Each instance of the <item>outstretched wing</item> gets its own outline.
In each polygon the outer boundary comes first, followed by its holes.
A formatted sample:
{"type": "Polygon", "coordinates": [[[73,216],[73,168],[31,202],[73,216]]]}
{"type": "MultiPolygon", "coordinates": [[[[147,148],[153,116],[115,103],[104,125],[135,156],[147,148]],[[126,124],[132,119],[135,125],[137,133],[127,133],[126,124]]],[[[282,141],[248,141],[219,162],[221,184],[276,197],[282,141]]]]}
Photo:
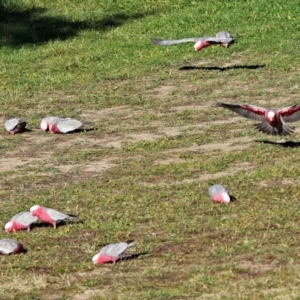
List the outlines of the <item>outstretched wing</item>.
{"type": "Polygon", "coordinates": [[[207,37],[209,38],[205,38],[205,41],[215,44],[229,44],[233,43],[235,39],[233,38],[213,37],[207,37]]]}
{"type": "Polygon", "coordinates": [[[265,120],[265,114],[267,110],[267,109],[251,105],[246,104],[234,105],[236,104],[218,103],[216,104],[220,107],[221,107],[225,108],[237,113],[246,118],[258,121],[262,121],[261,122],[265,120]]]}
{"type": "Polygon", "coordinates": [[[194,42],[194,43],[198,41],[202,40],[202,38],[188,38],[176,40],[158,39],[152,38],[154,39],[151,39],[153,43],[154,43],[160,46],[167,46],[177,44],[189,42],[194,42]]]}
{"type": "Polygon", "coordinates": [[[283,108],[279,110],[278,111],[282,117],[285,122],[295,122],[300,120],[300,105],[298,104],[295,105],[283,108]]]}

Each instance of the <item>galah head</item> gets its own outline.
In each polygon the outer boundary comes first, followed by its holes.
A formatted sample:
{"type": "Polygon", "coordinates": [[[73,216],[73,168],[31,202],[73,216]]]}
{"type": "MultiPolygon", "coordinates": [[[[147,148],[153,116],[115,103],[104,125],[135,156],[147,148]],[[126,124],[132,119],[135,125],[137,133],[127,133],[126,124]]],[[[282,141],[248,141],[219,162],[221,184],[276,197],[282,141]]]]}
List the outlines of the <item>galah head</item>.
{"type": "Polygon", "coordinates": [[[99,254],[94,255],[92,259],[93,263],[96,264],[98,263],[99,258],[101,254],[102,253],[97,253],[99,254]]]}
{"type": "Polygon", "coordinates": [[[47,120],[43,119],[40,124],[40,126],[41,130],[46,131],[50,128],[49,127],[47,120]]]}
{"type": "Polygon", "coordinates": [[[231,200],[229,194],[225,192],[220,195],[222,195],[223,203],[224,203],[228,204],[230,201],[231,200]]]}
{"type": "Polygon", "coordinates": [[[34,217],[35,215],[35,213],[42,207],[39,205],[35,205],[30,208],[30,211],[34,217]]]}
{"type": "Polygon", "coordinates": [[[4,227],[6,232],[11,233],[9,232],[15,231],[14,227],[14,223],[11,221],[10,221],[4,225],[6,226],[4,227]]]}
{"type": "Polygon", "coordinates": [[[272,122],[274,120],[275,116],[275,112],[273,111],[269,111],[268,110],[267,115],[268,120],[272,122]]]}

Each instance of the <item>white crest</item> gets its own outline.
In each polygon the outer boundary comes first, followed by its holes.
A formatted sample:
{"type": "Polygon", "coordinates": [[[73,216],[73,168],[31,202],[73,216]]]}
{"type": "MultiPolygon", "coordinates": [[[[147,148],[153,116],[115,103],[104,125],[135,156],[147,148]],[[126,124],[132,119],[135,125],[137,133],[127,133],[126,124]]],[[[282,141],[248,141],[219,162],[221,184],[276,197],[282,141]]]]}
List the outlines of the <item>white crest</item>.
{"type": "Polygon", "coordinates": [[[30,208],[30,212],[34,212],[39,209],[40,205],[35,205],[30,208]]]}
{"type": "Polygon", "coordinates": [[[99,254],[94,255],[92,259],[93,263],[96,264],[99,257],[101,253],[97,253],[99,254]]]}
{"type": "Polygon", "coordinates": [[[199,41],[195,43],[194,46],[195,51],[197,51],[200,46],[202,42],[203,41],[199,41]]]}
{"type": "Polygon", "coordinates": [[[225,203],[229,203],[230,201],[230,195],[229,197],[228,193],[224,192],[223,194],[222,192],[222,197],[225,203]]]}
{"type": "Polygon", "coordinates": [[[6,223],[4,228],[6,229],[4,230],[8,230],[13,226],[13,222],[12,221],[8,221],[10,222],[6,223]]]}
{"type": "Polygon", "coordinates": [[[273,111],[268,111],[267,116],[269,117],[267,118],[273,119],[275,116],[275,112],[273,111]]]}

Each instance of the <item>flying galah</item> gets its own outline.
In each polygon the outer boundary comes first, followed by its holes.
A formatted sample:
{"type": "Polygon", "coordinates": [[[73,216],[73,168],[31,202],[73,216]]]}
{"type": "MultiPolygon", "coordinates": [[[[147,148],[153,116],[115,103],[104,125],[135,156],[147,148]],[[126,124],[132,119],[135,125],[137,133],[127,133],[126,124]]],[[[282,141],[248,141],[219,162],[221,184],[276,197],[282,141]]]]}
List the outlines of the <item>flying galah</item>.
{"type": "Polygon", "coordinates": [[[42,120],[40,124],[40,128],[45,131],[50,130],[52,134],[61,133],[66,133],[71,132],[81,127],[82,126],[82,122],[72,118],[67,118],[51,117],[47,117],[43,119],[42,120]]]}
{"type": "Polygon", "coordinates": [[[20,230],[27,229],[27,231],[30,231],[30,227],[32,223],[36,222],[38,218],[32,215],[31,212],[21,212],[16,215],[12,217],[12,218],[5,226],[5,231],[9,233],[12,232],[14,232],[20,230]]]}
{"type": "Polygon", "coordinates": [[[52,224],[54,228],[56,228],[56,224],[62,221],[71,220],[75,219],[77,217],[71,216],[66,214],[50,208],[44,207],[39,205],[35,205],[30,208],[30,213],[31,211],[32,215],[37,217],[43,222],[52,224]]]}
{"type": "Polygon", "coordinates": [[[187,38],[176,40],[153,39],[152,38],[152,42],[160,46],[166,46],[188,42],[192,42],[195,43],[194,46],[195,51],[199,51],[206,47],[210,46],[214,44],[218,44],[221,46],[226,48],[230,46],[235,40],[229,31],[221,31],[216,34],[216,37],[209,37],[191,38],[187,38]]]}
{"type": "Polygon", "coordinates": [[[11,239],[1,239],[0,242],[0,253],[4,255],[17,254],[23,252],[24,248],[23,249],[23,245],[16,241],[11,239]]]}
{"type": "Polygon", "coordinates": [[[128,247],[132,246],[135,242],[136,241],[133,241],[129,242],[122,242],[114,244],[111,244],[107,245],[100,250],[100,252],[93,257],[92,260],[94,264],[99,264],[111,262],[115,263],[118,260],[122,258],[122,256],[128,247]]]}
{"type": "Polygon", "coordinates": [[[8,133],[10,134],[14,134],[23,132],[27,123],[28,122],[15,118],[13,118],[6,121],[5,120],[4,126],[8,133]]]}
{"type": "Polygon", "coordinates": [[[241,104],[239,105],[223,103],[218,103],[217,105],[224,108],[231,110],[241,115],[246,118],[258,121],[261,121],[261,123],[255,124],[255,128],[264,133],[272,135],[288,135],[294,132],[294,129],[287,125],[285,122],[295,122],[300,120],[300,105],[296,104],[291,106],[279,109],[269,109],[255,106],[247,104],[241,104]]]}
{"type": "Polygon", "coordinates": [[[231,199],[230,198],[232,197],[230,197],[228,189],[227,190],[224,186],[217,184],[213,184],[215,185],[212,185],[208,188],[208,192],[211,199],[212,200],[216,202],[227,204],[229,203],[231,199]]]}

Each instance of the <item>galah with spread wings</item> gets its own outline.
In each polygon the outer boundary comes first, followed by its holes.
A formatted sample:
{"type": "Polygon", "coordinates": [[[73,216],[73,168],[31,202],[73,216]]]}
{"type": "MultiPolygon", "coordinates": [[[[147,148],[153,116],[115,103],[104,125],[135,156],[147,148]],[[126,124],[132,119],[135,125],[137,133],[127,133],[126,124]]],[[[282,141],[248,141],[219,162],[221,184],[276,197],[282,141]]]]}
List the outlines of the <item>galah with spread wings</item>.
{"type": "Polygon", "coordinates": [[[295,122],[300,120],[300,105],[296,104],[291,106],[279,109],[271,109],[259,107],[253,105],[245,104],[237,104],[218,103],[217,105],[221,107],[225,108],[237,113],[246,118],[262,122],[261,123],[255,124],[255,128],[264,133],[272,135],[288,135],[294,132],[294,129],[285,123],[295,122]]]}
{"type": "Polygon", "coordinates": [[[135,242],[136,241],[132,241],[128,242],[120,242],[115,244],[111,244],[107,245],[100,250],[100,252],[93,257],[92,260],[94,264],[99,264],[112,262],[114,263],[118,260],[122,258],[122,256],[128,247],[132,246],[135,242]]]}
{"type": "Polygon", "coordinates": [[[30,211],[32,215],[37,217],[43,222],[52,224],[54,228],[56,228],[56,224],[60,222],[70,220],[74,220],[76,217],[68,215],[64,213],[58,211],[51,208],[44,207],[39,205],[35,205],[30,208],[30,211]]]}
{"type": "Polygon", "coordinates": [[[191,38],[187,38],[176,40],[154,39],[152,39],[152,42],[160,46],[166,46],[183,43],[190,42],[196,43],[194,45],[194,47],[195,51],[199,51],[206,47],[208,47],[215,44],[219,44],[221,46],[226,48],[233,44],[235,40],[230,32],[226,31],[221,31],[216,34],[216,37],[207,37],[191,38]]]}
{"type": "Polygon", "coordinates": [[[59,133],[66,133],[71,132],[76,130],[82,126],[82,122],[72,118],[68,118],[52,117],[51,116],[43,118],[40,124],[40,128],[45,131],[49,131],[54,134],[59,133]]]}
{"type": "Polygon", "coordinates": [[[27,123],[27,122],[17,118],[13,118],[6,121],[5,120],[4,126],[6,130],[9,134],[14,134],[23,132],[27,123]]]}
{"type": "Polygon", "coordinates": [[[12,217],[12,218],[9,222],[5,224],[5,231],[9,233],[21,230],[27,229],[27,231],[30,231],[30,225],[37,221],[38,218],[32,215],[31,212],[21,212],[16,215],[12,217]]]}
{"type": "Polygon", "coordinates": [[[1,239],[0,242],[0,253],[4,255],[16,254],[20,253],[24,251],[23,245],[16,241],[11,239],[1,239]]]}
{"type": "Polygon", "coordinates": [[[212,200],[216,202],[227,204],[229,203],[231,199],[228,189],[223,186],[218,184],[214,184],[209,187],[208,192],[211,199],[212,200]]]}

